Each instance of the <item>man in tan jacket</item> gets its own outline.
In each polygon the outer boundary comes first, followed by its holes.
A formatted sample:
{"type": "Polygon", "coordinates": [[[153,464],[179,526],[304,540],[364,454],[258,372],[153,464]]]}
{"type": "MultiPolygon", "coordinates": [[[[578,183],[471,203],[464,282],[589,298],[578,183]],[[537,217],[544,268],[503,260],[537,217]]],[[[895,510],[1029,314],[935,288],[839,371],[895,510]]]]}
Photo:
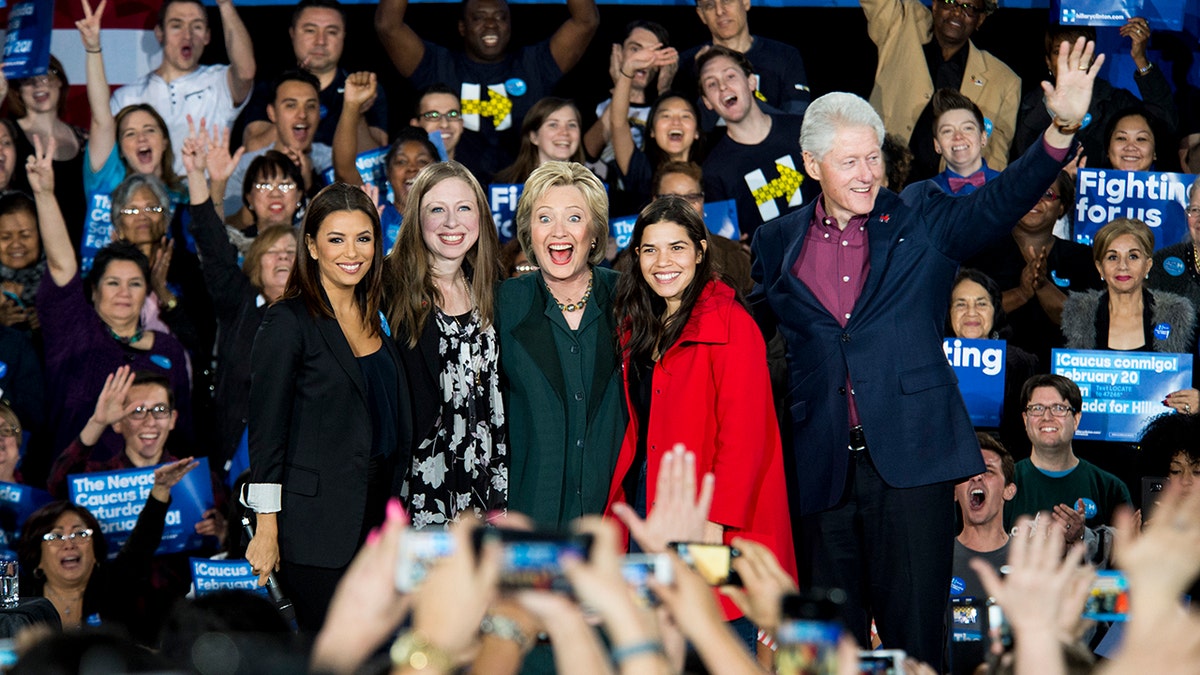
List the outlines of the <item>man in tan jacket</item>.
{"type": "Polygon", "coordinates": [[[988,52],[975,47],[970,38],[997,6],[996,0],[933,0],[932,11],[917,0],[860,0],[867,20],[869,36],[878,48],[878,64],[870,102],[883,118],[887,131],[908,140],[915,157],[912,180],[928,178],[940,171],[932,140],[932,117],[929,104],[935,90],[944,87],[956,88],[977,104],[992,125],[984,157],[992,168],[1000,171],[1007,165],[1009,146],[1013,137],[1021,93],[1020,78],[1006,65],[988,52]]]}

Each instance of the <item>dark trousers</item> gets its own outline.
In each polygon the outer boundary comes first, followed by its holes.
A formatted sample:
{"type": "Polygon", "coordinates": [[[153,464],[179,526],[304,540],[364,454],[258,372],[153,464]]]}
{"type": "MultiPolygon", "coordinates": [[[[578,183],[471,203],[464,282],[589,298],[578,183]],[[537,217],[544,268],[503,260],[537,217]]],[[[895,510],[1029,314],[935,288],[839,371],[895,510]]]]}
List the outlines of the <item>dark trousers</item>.
{"type": "Polygon", "coordinates": [[[902,649],[941,672],[945,642],[945,614],[948,601],[952,565],[954,526],[953,484],[944,483],[905,489],[889,487],[880,477],[869,456],[869,450],[861,450],[851,457],[844,496],[834,508],[802,518],[806,552],[810,556],[814,586],[842,588],[848,596],[842,612],[845,626],[864,648],[870,648],[869,634],[872,617],[885,648],[902,649]]]}

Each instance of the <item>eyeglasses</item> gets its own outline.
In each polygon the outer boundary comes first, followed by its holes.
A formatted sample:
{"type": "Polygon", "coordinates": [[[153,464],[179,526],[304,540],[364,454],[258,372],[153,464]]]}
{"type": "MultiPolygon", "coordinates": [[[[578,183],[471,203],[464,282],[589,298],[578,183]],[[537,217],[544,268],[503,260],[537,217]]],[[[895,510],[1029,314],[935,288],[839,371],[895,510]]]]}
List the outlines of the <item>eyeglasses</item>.
{"type": "Polygon", "coordinates": [[[1044,193],[1040,199],[1050,201],[1058,200],[1060,196],[1055,190],[1051,189],[1047,189],[1044,193]]]}
{"type": "Polygon", "coordinates": [[[172,410],[170,406],[163,404],[158,404],[151,408],[147,408],[143,406],[139,406],[129,413],[128,417],[135,420],[144,420],[149,413],[155,419],[166,419],[171,414],[172,410]]]}
{"type": "Polygon", "coordinates": [[[57,85],[60,85],[62,74],[57,68],[49,68],[47,73],[22,79],[19,86],[57,85]]]}
{"type": "Polygon", "coordinates": [[[254,183],[254,188],[259,191],[264,193],[268,193],[276,189],[285,195],[298,188],[295,182],[277,183],[268,183],[254,183]]]}
{"type": "Polygon", "coordinates": [[[737,0],[702,0],[697,3],[697,8],[703,12],[711,12],[719,5],[725,7],[732,5],[737,0]]]}
{"type": "Polygon", "coordinates": [[[1043,417],[1048,411],[1055,417],[1064,417],[1074,412],[1074,408],[1070,406],[1062,404],[1055,404],[1048,406],[1037,404],[1026,406],[1025,411],[1029,416],[1036,417],[1043,417]]]}
{"type": "Polygon", "coordinates": [[[963,15],[969,18],[973,18],[979,14],[984,13],[985,10],[969,2],[958,2],[955,0],[942,0],[945,10],[950,11],[956,8],[962,11],[963,15]]]}
{"type": "Polygon", "coordinates": [[[6,425],[4,426],[0,426],[0,438],[19,437],[21,436],[22,431],[19,426],[6,425]]]}
{"type": "Polygon", "coordinates": [[[461,120],[463,114],[458,110],[451,110],[444,112],[440,112],[435,110],[431,110],[420,114],[423,119],[429,121],[436,121],[443,117],[452,122],[461,120]]]}
{"type": "Polygon", "coordinates": [[[701,193],[688,193],[684,194],[668,193],[656,195],[655,199],[663,199],[671,197],[675,197],[683,199],[689,202],[695,202],[703,200],[705,194],[701,193]]]}
{"type": "Polygon", "coordinates": [[[1184,209],[1186,214],[1189,218],[1200,217],[1200,207],[1196,206],[1189,206],[1184,209]]]}
{"type": "Polygon", "coordinates": [[[136,216],[143,213],[148,214],[162,214],[165,208],[160,205],[154,205],[137,208],[123,208],[119,211],[122,215],[129,216],[136,216]]]}
{"type": "Polygon", "coordinates": [[[268,249],[264,254],[278,257],[295,257],[298,251],[294,248],[289,248],[287,249],[268,249]]]}
{"type": "Polygon", "coordinates": [[[53,545],[58,544],[64,541],[72,541],[79,539],[86,541],[92,537],[94,533],[92,529],[89,528],[72,532],[68,534],[53,532],[49,532],[43,535],[42,540],[53,545]]]}

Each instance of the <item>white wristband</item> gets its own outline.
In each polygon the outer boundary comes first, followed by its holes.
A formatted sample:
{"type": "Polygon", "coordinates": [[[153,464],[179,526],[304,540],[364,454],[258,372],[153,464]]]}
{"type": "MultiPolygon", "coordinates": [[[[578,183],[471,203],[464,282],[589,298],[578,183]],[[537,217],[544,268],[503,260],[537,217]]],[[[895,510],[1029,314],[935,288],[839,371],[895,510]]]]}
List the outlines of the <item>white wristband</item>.
{"type": "Polygon", "coordinates": [[[273,483],[245,483],[242,488],[240,499],[241,504],[257,513],[278,513],[281,509],[281,484],[273,483]]]}

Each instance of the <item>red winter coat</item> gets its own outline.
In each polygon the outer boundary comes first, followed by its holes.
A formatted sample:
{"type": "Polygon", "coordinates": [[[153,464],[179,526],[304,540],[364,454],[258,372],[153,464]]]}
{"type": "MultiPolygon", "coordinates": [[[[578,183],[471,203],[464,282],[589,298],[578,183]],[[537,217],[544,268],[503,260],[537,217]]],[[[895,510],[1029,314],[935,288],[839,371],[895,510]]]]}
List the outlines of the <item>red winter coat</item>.
{"type": "MultiPolygon", "coordinates": [[[[709,520],[724,526],[726,545],[736,536],[758,541],[770,549],[793,579],[797,576],[780,438],[767,366],[766,349],[761,333],[749,313],[736,301],[733,290],[723,282],[708,282],[681,334],[653,369],[653,396],[647,441],[647,504],[653,504],[661,457],[679,442],[696,454],[697,479],[710,470],[717,477],[709,520]]],[[[625,495],[621,485],[634,460],[638,441],[637,415],[631,414],[609,493],[606,514],[610,515],[613,503],[632,500],[634,495],[625,495]]],[[[727,619],[741,616],[727,600],[724,604],[727,619]]],[[[627,356],[623,364],[627,402],[629,389],[627,356]]]]}

